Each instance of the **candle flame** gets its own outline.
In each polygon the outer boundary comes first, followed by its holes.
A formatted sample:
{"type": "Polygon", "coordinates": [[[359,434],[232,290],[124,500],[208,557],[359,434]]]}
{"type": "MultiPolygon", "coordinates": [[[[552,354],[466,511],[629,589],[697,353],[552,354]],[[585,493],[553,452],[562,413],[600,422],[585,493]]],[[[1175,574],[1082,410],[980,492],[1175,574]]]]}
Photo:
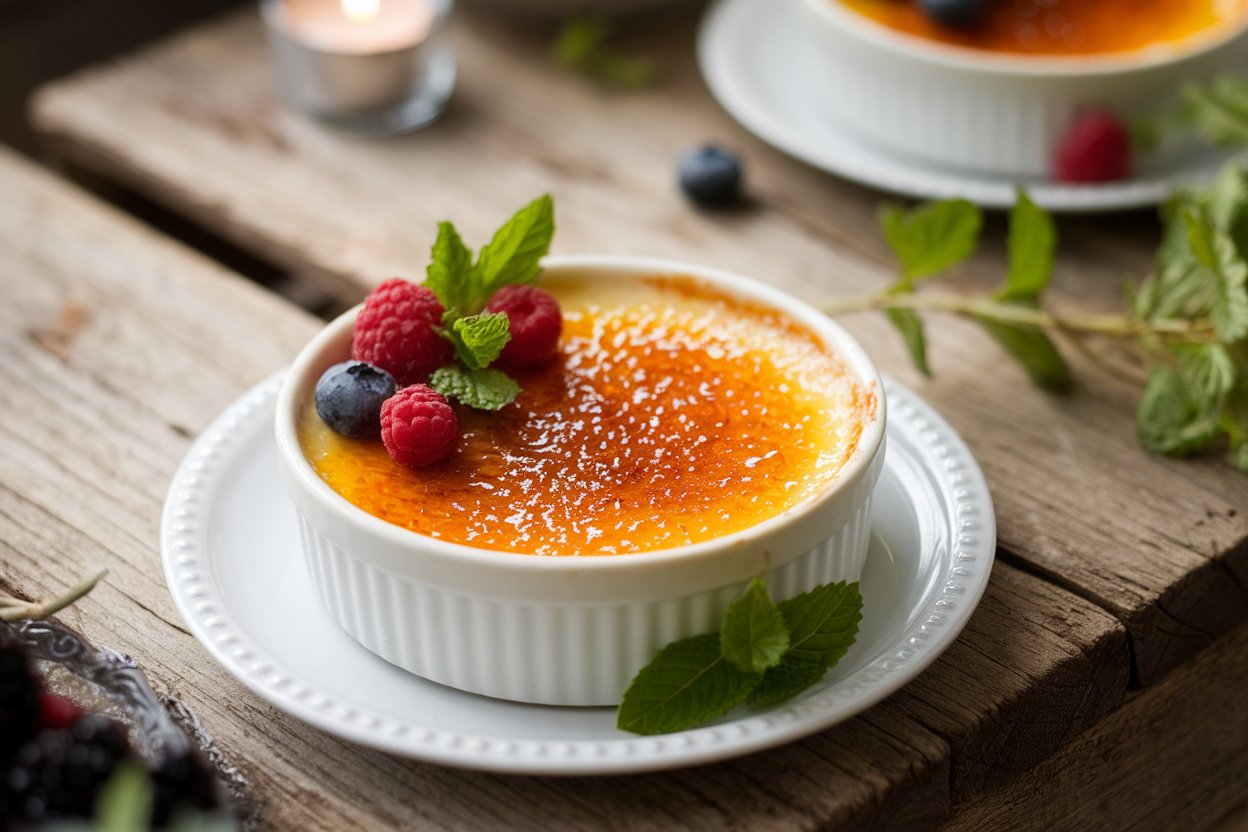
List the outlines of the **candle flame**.
{"type": "Polygon", "coordinates": [[[370,21],[378,16],[380,9],[380,0],[341,0],[341,6],[344,16],[351,21],[361,23],[370,21]]]}

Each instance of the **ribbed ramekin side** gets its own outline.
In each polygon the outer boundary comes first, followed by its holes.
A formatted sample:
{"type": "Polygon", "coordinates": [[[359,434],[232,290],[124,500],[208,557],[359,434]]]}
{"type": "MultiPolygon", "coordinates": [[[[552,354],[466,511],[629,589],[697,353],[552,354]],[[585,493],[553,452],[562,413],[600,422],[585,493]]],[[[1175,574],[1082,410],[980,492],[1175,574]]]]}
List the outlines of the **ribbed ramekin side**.
{"type": "MultiPolygon", "coordinates": [[[[739,594],[742,585],[734,583],[686,595],[612,604],[531,603],[460,594],[391,573],[349,555],[301,517],[301,529],[309,573],[327,612],[347,633],[377,655],[424,678],[464,690],[500,698],[554,705],[614,705],[634,675],[665,643],[715,630],[726,606],[739,594]]],[[[769,572],[768,581],[773,598],[784,599],[831,581],[857,580],[865,562],[870,533],[868,500],[839,531],[815,549],[769,572]]]]}

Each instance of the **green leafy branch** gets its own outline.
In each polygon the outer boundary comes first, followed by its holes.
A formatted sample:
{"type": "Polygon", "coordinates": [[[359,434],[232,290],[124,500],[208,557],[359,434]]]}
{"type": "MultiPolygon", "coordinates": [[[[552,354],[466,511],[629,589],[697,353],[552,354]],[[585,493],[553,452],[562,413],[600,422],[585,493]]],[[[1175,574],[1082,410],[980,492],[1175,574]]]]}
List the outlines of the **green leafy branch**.
{"type": "Polygon", "coordinates": [[[822,679],[855,642],[861,617],[862,600],[857,583],[827,584],[779,604],[772,603],[761,578],[755,578],[727,609],[719,631],[677,641],[666,646],[632,681],[618,709],[618,728],[638,734],[670,733],[701,725],[746,702],[756,708],[766,708],[786,701],[822,679]]]}
{"type": "Polygon", "coordinates": [[[1103,367],[1115,368],[1098,350],[1097,339],[1109,337],[1131,345],[1148,371],[1137,412],[1137,433],[1147,449],[1179,457],[1205,449],[1226,437],[1232,463],[1248,471],[1248,176],[1232,164],[1207,189],[1177,192],[1162,210],[1165,230],[1154,273],[1135,288],[1128,288],[1124,310],[1113,314],[1060,313],[1042,305],[1051,278],[1058,236],[1051,218],[1021,191],[1010,216],[1007,273],[1001,285],[986,295],[918,291],[921,282],[935,278],[967,259],[976,249],[982,224],[981,212],[969,202],[955,200],[925,204],[909,211],[890,205],[881,214],[882,231],[899,264],[899,279],[885,291],[825,305],[832,316],[867,310],[882,310],[901,334],[917,369],[930,376],[922,312],[950,313],[978,322],[1039,386],[1058,393],[1068,390],[1074,381],[1054,335],[1103,367]]]}

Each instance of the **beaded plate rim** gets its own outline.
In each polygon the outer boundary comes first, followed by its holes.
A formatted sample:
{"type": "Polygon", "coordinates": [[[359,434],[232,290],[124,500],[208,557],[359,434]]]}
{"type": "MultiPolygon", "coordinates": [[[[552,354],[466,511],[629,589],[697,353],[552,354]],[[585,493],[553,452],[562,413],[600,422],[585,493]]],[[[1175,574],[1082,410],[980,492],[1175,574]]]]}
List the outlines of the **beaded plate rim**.
{"type": "Polygon", "coordinates": [[[172,480],[161,518],[161,554],[167,583],[179,611],[193,635],[228,672],[274,706],[330,733],[385,751],[444,765],[512,773],[588,775],[636,772],[694,765],[746,754],[799,739],[843,721],[885,698],[915,677],[956,639],[987,586],[995,552],[995,519],[987,484],[975,459],[951,426],[917,395],[885,375],[888,430],[906,436],[938,489],[953,549],[940,557],[941,580],[931,582],[897,640],[860,669],[798,700],[762,714],[747,714],[736,720],[667,735],[606,740],[563,741],[503,739],[444,730],[387,717],[321,693],[252,640],[232,621],[212,572],[204,516],[229,467],[230,456],[259,431],[269,431],[284,370],[257,384],[228,407],[193,443],[172,480]]]}

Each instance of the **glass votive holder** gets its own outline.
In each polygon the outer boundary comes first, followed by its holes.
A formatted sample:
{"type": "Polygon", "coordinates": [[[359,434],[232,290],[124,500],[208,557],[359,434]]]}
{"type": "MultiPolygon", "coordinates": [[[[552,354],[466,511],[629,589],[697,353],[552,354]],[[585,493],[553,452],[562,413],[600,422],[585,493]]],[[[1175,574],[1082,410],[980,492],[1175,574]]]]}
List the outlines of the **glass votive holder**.
{"type": "Polygon", "coordinates": [[[328,124],[355,135],[378,137],[416,130],[434,121],[443,111],[454,87],[456,72],[454,53],[446,28],[454,0],[260,0],[261,15],[267,29],[279,88],[284,99],[294,108],[328,124]]]}

